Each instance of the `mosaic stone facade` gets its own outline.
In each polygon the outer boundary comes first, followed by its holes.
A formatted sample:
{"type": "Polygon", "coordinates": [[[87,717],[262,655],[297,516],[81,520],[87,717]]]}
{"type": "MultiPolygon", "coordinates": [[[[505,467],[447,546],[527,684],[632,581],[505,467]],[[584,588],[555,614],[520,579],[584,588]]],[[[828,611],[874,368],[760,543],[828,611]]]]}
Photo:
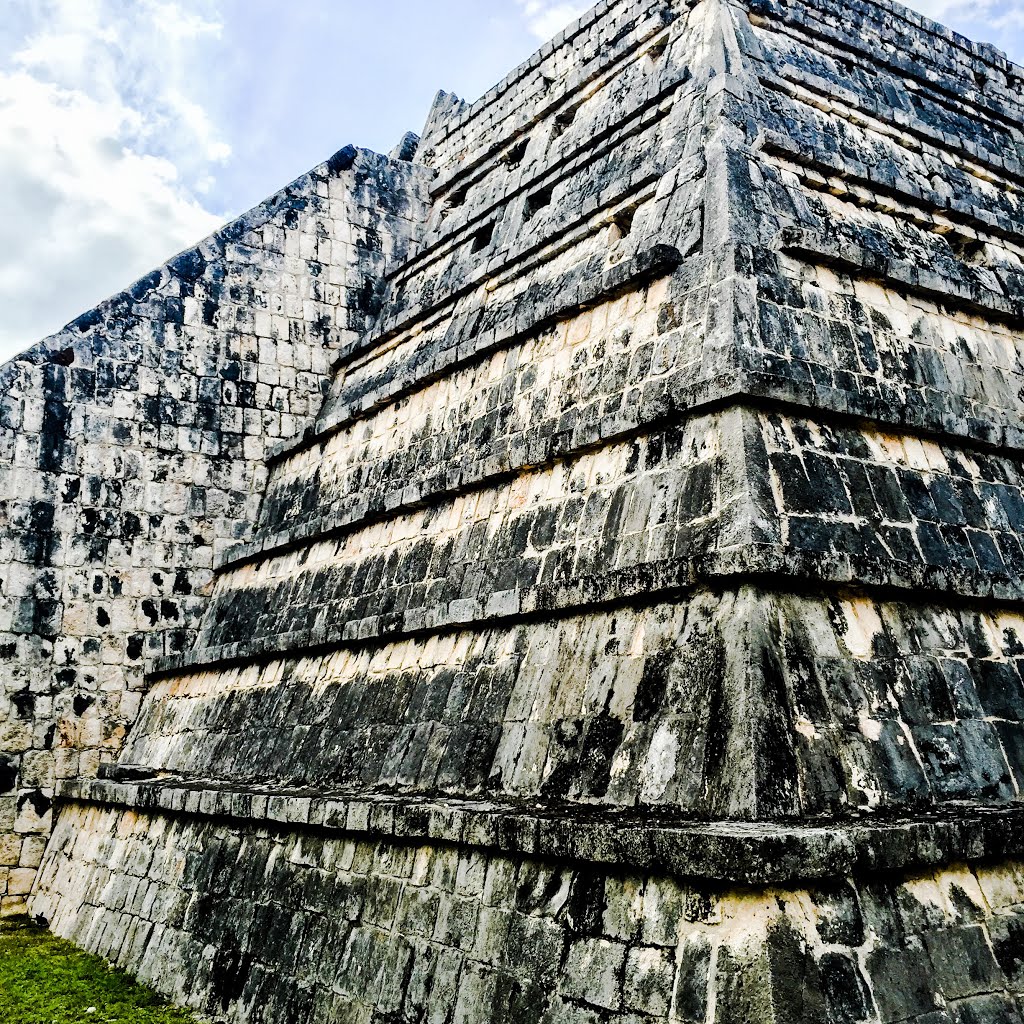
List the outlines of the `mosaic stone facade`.
{"type": "MultiPolygon", "coordinates": [[[[317,200],[285,216],[285,245],[312,279],[307,306],[254,312],[256,292],[237,291],[238,316],[279,346],[255,347],[256,407],[231,509],[218,518],[151,488],[149,514],[211,534],[212,565],[194,566],[198,543],[169,554],[197,575],[174,630],[122,616],[96,634],[104,652],[144,635],[147,668],[125,677],[113,652],[94,682],[106,694],[145,693],[99,741],[55,740],[59,756],[78,759],[56,789],[58,816],[29,907],[59,932],[121,964],[180,1001],[239,1022],[766,1022],[1018,1024],[1024,1019],[1024,364],[1024,70],[886,0],[605,0],[473,105],[439,94],[421,139],[407,138],[390,159],[345,150],[309,179],[317,200]],[[257,378],[281,369],[292,332],[317,353],[288,421],[257,378]]],[[[194,353],[221,338],[199,299],[181,304],[194,353]]],[[[74,701],[76,680],[35,666],[31,684],[74,701]]],[[[163,467],[160,430],[155,449],[139,449],[140,475],[163,467]]],[[[276,280],[277,257],[250,243],[254,261],[276,280]]],[[[41,701],[27,720],[44,727],[58,714],[41,701]]],[[[107,573],[108,550],[77,563],[107,573]]],[[[154,602],[133,571],[132,600],[154,602]]],[[[80,601],[89,614],[102,605],[103,590],[80,601]]]]}

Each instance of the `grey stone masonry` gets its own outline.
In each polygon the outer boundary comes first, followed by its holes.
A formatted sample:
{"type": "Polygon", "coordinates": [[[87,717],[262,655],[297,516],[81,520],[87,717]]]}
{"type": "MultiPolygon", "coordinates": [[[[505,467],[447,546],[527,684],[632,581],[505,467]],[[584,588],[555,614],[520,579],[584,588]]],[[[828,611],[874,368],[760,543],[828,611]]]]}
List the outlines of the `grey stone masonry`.
{"type": "Polygon", "coordinates": [[[376,310],[384,267],[402,257],[421,211],[427,177],[422,170],[349,148],[224,229],[0,368],[0,735],[0,893],[4,913],[23,910],[50,826],[53,789],[62,780],[94,776],[100,763],[116,758],[141,706],[145,659],[188,650],[210,590],[215,562],[222,549],[247,536],[258,514],[267,448],[302,431],[317,413],[329,378],[332,353],[366,327],[376,310]]]}
{"type": "Polygon", "coordinates": [[[942,1020],[1015,1022],[1024,986],[1020,944],[1024,921],[1024,864],[952,866],[906,876],[876,875],[856,881],[825,880],[773,888],[736,888],[621,867],[544,860],[439,844],[339,835],[184,817],[152,819],[116,809],[70,805],[58,823],[43,876],[46,893],[79,892],[73,911],[53,894],[36,898],[36,909],[52,914],[53,927],[175,997],[251,1022],[377,1020],[638,1022],[942,1020]]]}
{"type": "MultiPolygon", "coordinates": [[[[239,1024],[652,1024],[1023,1024],[1024,976],[1024,69],[885,0],[604,0],[474,104],[439,93],[421,139],[323,176],[344,195],[356,250],[329,245],[337,306],[360,310],[319,338],[319,297],[287,328],[320,341],[303,417],[263,419],[243,457],[232,509],[166,508],[165,526],[219,541],[173,631],[145,630],[145,695],[98,774],[81,769],[57,787],[57,821],[29,907],[59,932],[127,968],[179,1001],[239,1024]]],[[[302,229],[299,255],[332,279],[323,233],[302,229]]],[[[149,600],[150,552],[123,575],[134,599],[149,600]]],[[[88,554],[89,575],[112,573],[120,547],[88,554]]],[[[260,352],[255,376],[288,366],[280,348],[260,352]]],[[[103,651],[120,649],[121,619],[94,634],[103,651]]],[[[28,672],[38,686],[65,686],[48,666],[28,672]]],[[[166,555],[191,573],[194,545],[166,555]]],[[[262,316],[246,292],[235,316],[262,316]]],[[[111,672],[104,693],[132,692],[111,672]]]]}

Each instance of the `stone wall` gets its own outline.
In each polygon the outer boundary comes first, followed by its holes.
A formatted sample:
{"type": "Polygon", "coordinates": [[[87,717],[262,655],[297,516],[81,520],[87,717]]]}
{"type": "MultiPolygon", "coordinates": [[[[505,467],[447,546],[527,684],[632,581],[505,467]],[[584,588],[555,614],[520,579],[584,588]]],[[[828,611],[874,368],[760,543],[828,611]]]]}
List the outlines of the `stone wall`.
{"type": "Polygon", "coordinates": [[[1013,805],[1024,787],[1024,619],[1016,609],[977,611],[843,594],[781,595],[746,587],[738,592],[701,591],[673,601],[506,625],[291,658],[217,671],[201,669],[156,683],[125,753],[125,761],[192,778],[206,775],[235,784],[265,779],[328,792],[380,791],[432,797],[572,801],[577,804],[618,808],[675,808],[703,818],[785,816],[933,807],[982,796],[994,804],[1013,805]]]}
{"type": "Polygon", "coordinates": [[[1016,1021],[1024,991],[1024,864],[949,866],[904,876],[741,888],[604,865],[580,865],[428,843],[252,824],[245,827],[204,818],[167,818],[72,804],[61,815],[37,906],[60,932],[183,1002],[257,1024],[299,1020],[407,1020],[571,1024],[666,1022],[705,1024],[834,1021],[1016,1021]]]}
{"type": "Polygon", "coordinates": [[[1000,57],[883,1],[605,0],[474,105],[439,96],[417,157],[430,180],[415,246],[387,272],[378,316],[336,350],[324,405],[307,432],[271,452],[266,494],[251,536],[223,551],[192,649],[155,658],[137,728],[102,780],[63,784],[61,823],[32,906],[60,932],[118,959],[171,994],[234,1020],[356,1021],[629,1020],[1019,1024],[1024,690],[1024,498],[1021,465],[1022,73],[1000,57]],[[482,901],[458,879],[479,869],[482,901]],[[660,899],[681,907],[666,925],[660,899]]]}
{"type": "Polygon", "coordinates": [[[376,311],[384,268],[403,256],[420,210],[421,170],[349,148],[252,211],[0,369],[0,660],[0,895],[5,913],[22,909],[49,831],[54,787],[61,780],[95,775],[100,763],[116,759],[145,694],[145,659],[188,650],[209,592],[218,553],[250,535],[266,479],[264,456],[273,445],[302,432],[320,409],[334,352],[364,330],[376,311]]]}

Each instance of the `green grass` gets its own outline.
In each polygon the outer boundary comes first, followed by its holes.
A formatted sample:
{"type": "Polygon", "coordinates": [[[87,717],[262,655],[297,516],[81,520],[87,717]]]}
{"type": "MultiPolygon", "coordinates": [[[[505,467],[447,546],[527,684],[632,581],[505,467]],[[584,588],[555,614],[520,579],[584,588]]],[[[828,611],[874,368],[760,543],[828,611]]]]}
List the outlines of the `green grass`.
{"type": "Polygon", "coordinates": [[[169,1006],[153,992],[138,985],[122,972],[111,969],[100,959],[87,954],[41,929],[22,921],[0,922],[0,1021],[4,1024],[195,1024],[195,1018],[186,1012],[169,1006]]]}

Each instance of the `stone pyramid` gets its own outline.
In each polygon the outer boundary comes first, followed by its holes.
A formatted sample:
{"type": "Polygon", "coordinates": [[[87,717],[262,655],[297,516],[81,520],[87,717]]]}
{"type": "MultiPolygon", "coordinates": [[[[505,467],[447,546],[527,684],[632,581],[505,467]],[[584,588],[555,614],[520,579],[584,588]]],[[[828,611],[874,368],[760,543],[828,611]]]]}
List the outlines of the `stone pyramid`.
{"type": "MultiPolygon", "coordinates": [[[[331,358],[323,407],[301,434],[272,448],[253,531],[221,552],[193,647],[154,659],[143,704],[115,765],[59,787],[57,818],[30,907],[59,933],[109,958],[176,999],[233,1021],[607,1024],[854,1021],[989,1024],[1024,1021],[1024,426],[1024,70],[887,0],[605,0],[472,106],[441,94],[420,141],[410,138],[388,159],[347,149],[315,173],[307,194],[241,225],[250,235],[292,231],[284,248],[366,316],[341,334],[304,304],[257,310],[244,332],[283,345],[296,321],[321,329],[331,358]]],[[[214,325],[220,299],[246,307],[247,293],[207,294],[240,244],[235,237],[160,282],[193,280],[179,324],[214,325]]],[[[259,426],[245,456],[262,459],[259,426]]]]}

